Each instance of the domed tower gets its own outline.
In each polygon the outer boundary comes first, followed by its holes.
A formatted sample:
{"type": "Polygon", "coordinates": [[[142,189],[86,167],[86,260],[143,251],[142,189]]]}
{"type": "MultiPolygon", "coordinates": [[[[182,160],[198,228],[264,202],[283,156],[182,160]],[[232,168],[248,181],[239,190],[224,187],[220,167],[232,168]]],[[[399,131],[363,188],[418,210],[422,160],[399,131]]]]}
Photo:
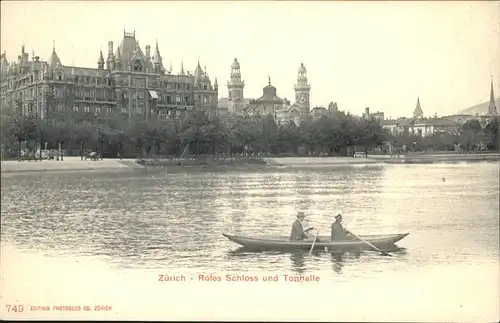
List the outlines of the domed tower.
{"type": "Polygon", "coordinates": [[[294,88],[295,92],[295,98],[297,103],[303,106],[304,110],[306,110],[302,112],[309,112],[310,108],[310,91],[311,87],[308,83],[307,72],[305,67],[302,62],[298,70],[298,74],[297,83],[294,88]]]}
{"type": "Polygon", "coordinates": [[[244,107],[244,96],[243,92],[245,83],[241,79],[240,65],[236,57],[231,66],[230,81],[227,82],[228,92],[228,109],[229,113],[233,113],[240,114],[244,107]]]}

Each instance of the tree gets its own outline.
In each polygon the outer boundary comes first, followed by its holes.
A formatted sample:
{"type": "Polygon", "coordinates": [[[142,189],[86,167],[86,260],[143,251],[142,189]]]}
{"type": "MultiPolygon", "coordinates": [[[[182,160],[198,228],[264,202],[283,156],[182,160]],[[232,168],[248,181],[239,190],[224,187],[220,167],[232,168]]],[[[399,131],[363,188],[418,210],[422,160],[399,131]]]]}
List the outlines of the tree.
{"type": "Polygon", "coordinates": [[[85,144],[95,141],[97,139],[96,130],[94,125],[88,122],[82,121],[84,122],[79,122],[75,124],[74,133],[73,137],[76,143],[79,145],[80,151],[81,161],[84,157],[84,152],[85,144]]]}
{"type": "Polygon", "coordinates": [[[493,150],[500,150],[499,139],[499,125],[500,127],[499,121],[499,117],[494,117],[488,122],[484,129],[484,133],[486,137],[487,144],[487,148],[493,150]]]}
{"type": "Polygon", "coordinates": [[[477,119],[473,119],[467,121],[462,125],[460,133],[461,143],[465,146],[467,151],[471,150],[478,145],[481,138],[480,134],[482,133],[482,127],[480,123],[477,119]]]}

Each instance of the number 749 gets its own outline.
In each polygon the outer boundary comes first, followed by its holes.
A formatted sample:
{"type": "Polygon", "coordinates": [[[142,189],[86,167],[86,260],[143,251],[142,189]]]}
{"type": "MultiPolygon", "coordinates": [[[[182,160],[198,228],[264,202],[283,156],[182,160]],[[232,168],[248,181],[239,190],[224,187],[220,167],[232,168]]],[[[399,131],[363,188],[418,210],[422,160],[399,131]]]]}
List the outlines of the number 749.
{"type": "Polygon", "coordinates": [[[11,305],[7,304],[6,306],[7,312],[23,312],[24,310],[24,309],[23,305],[11,305]]]}

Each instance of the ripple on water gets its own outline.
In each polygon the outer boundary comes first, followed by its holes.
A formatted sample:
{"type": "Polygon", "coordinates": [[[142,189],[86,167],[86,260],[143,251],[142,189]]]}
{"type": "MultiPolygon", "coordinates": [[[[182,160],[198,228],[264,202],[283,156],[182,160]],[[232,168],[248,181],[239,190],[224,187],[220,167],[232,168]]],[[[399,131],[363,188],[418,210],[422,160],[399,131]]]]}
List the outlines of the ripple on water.
{"type": "Polygon", "coordinates": [[[69,174],[11,177],[2,179],[2,240],[18,244],[24,248],[55,250],[104,257],[114,265],[125,267],[164,268],[196,267],[217,270],[291,270],[299,272],[317,270],[354,275],[367,275],[378,270],[401,270],[407,266],[422,266],[439,263],[472,262],[498,262],[498,173],[493,164],[476,164],[472,167],[451,164],[447,165],[401,165],[354,168],[286,169],[261,172],[219,172],[184,174],[168,174],[164,172],[113,174],[69,174]],[[272,234],[287,235],[297,209],[307,212],[309,224],[321,229],[321,234],[328,234],[333,213],[343,211],[347,228],[360,233],[412,232],[402,243],[410,252],[387,260],[372,253],[336,258],[328,254],[311,257],[285,254],[259,253],[243,254],[231,253],[238,247],[220,235],[223,230],[253,235],[272,234]],[[361,267],[372,270],[356,271],[361,267]]]}

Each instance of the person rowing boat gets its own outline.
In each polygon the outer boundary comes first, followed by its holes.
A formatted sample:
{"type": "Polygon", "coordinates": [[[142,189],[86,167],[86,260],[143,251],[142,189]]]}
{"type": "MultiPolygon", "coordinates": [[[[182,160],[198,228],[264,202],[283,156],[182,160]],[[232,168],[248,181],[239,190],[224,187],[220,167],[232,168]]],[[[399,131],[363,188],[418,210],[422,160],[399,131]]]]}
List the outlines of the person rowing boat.
{"type": "Polygon", "coordinates": [[[305,218],[305,213],[301,211],[299,211],[297,215],[297,219],[293,222],[292,227],[290,238],[290,240],[302,240],[310,238],[307,234],[310,231],[314,229],[313,227],[307,228],[309,229],[304,230],[302,221],[303,222],[305,218]]]}
{"type": "Polygon", "coordinates": [[[331,241],[338,241],[347,240],[347,237],[348,231],[344,229],[344,228],[341,222],[342,222],[342,217],[341,213],[338,213],[335,217],[335,221],[332,223],[331,228],[331,241]]]}

